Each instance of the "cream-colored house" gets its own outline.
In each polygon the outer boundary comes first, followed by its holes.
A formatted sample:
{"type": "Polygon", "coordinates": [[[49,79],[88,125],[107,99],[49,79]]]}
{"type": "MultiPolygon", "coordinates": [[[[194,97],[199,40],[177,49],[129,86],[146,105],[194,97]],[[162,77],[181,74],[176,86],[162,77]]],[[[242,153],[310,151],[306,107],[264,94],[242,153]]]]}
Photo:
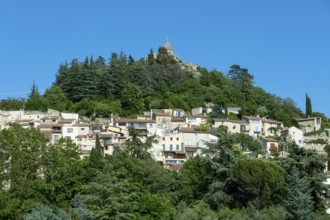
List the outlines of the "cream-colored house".
{"type": "Polygon", "coordinates": [[[212,108],[208,107],[197,107],[199,108],[194,108],[191,110],[191,114],[194,115],[204,115],[209,113],[212,112],[212,108]]]}
{"type": "Polygon", "coordinates": [[[275,120],[269,119],[263,119],[262,122],[262,135],[265,136],[279,136],[280,134],[280,132],[283,128],[283,123],[275,120]]]}
{"type": "Polygon", "coordinates": [[[249,123],[245,122],[247,121],[239,120],[231,120],[218,118],[214,118],[212,122],[212,126],[213,128],[217,128],[220,126],[224,126],[228,128],[228,132],[233,134],[238,133],[249,133],[250,127],[249,123]]]}
{"type": "Polygon", "coordinates": [[[302,129],[304,133],[309,132],[316,131],[320,129],[321,129],[321,118],[319,117],[312,117],[314,118],[309,118],[297,119],[297,121],[299,125],[302,129]]]}

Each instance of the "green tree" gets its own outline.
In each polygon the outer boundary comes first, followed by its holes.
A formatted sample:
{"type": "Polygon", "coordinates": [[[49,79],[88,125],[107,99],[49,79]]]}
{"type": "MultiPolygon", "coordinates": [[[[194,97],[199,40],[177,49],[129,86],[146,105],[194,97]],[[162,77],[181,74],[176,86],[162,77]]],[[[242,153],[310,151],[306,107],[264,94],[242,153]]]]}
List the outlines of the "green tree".
{"type": "Polygon", "coordinates": [[[231,179],[230,183],[231,191],[233,194],[235,202],[233,203],[237,206],[246,206],[251,202],[258,211],[269,205],[279,203],[284,196],[284,186],[286,178],[286,174],[285,170],[275,163],[267,160],[261,159],[252,159],[248,158],[248,159],[239,160],[231,167],[230,171],[231,179]]]}
{"type": "Polygon", "coordinates": [[[280,158],[277,159],[278,162],[289,174],[293,168],[293,167],[297,167],[300,173],[300,178],[306,178],[309,183],[308,187],[310,190],[313,202],[313,212],[325,212],[326,199],[328,198],[328,188],[323,182],[327,179],[324,172],[326,165],[327,158],[323,155],[318,154],[315,150],[312,150],[301,148],[294,144],[290,144],[288,147],[290,153],[288,157],[284,159],[280,158]]]}
{"type": "Polygon", "coordinates": [[[310,97],[307,95],[307,92],[306,95],[306,117],[311,117],[312,115],[312,106],[310,97]]]}
{"type": "Polygon", "coordinates": [[[47,109],[47,104],[44,99],[40,94],[38,90],[38,88],[34,82],[33,83],[33,84],[25,106],[27,110],[33,110],[46,111],[47,109]]]}
{"type": "Polygon", "coordinates": [[[306,177],[301,178],[298,168],[294,166],[291,170],[289,177],[288,175],[288,180],[286,188],[287,188],[287,193],[284,202],[284,206],[287,212],[287,219],[311,219],[312,210],[313,206],[313,201],[311,196],[309,187],[309,183],[306,177]]]}
{"type": "Polygon", "coordinates": [[[128,83],[122,92],[121,104],[123,109],[125,110],[127,115],[137,114],[141,112],[143,109],[143,99],[141,90],[135,85],[131,83],[128,83]]]}
{"type": "Polygon", "coordinates": [[[56,85],[55,85],[50,88],[46,89],[45,93],[44,94],[44,98],[49,108],[55,109],[59,111],[64,111],[66,110],[67,102],[66,96],[60,87],[56,85]]]}
{"type": "Polygon", "coordinates": [[[20,98],[14,99],[16,98],[6,98],[8,99],[4,99],[0,100],[0,109],[3,110],[8,111],[24,109],[22,108],[25,106],[25,102],[24,99],[20,98]]]}
{"type": "Polygon", "coordinates": [[[96,134],[96,141],[94,149],[93,147],[90,154],[90,167],[93,168],[98,169],[102,169],[103,167],[103,160],[102,162],[103,157],[103,153],[101,144],[99,138],[98,134],[96,134]]]}
{"type": "Polygon", "coordinates": [[[203,199],[203,198],[208,191],[208,187],[212,182],[214,174],[212,169],[210,159],[197,155],[196,157],[190,158],[188,159],[180,170],[180,178],[181,186],[180,190],[179,190],[183,200],[189,203],[190,202],[203,199]]]}

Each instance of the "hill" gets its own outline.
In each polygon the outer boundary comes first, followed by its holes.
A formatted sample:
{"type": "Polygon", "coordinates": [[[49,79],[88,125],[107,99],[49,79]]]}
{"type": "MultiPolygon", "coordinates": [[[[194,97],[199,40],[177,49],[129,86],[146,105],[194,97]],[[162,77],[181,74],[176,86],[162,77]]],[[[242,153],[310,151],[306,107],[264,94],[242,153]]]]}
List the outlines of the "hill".
{"type": "MultiPolygon", "coordinates": [[[[68,63],[61,64],[56,75],[56,79],[52,86],[46,90],[43,95],[39,94],[37,86],[33,85],[28,100],[14,99],[8,99],[0,101],[0,109],[7,110],[14,110],[24,106],[28,110],[45,110],[50,107],[61,111],[78,112],[81,116],[94,117],[107,117],[112,114],[124,116],[131,116],[152,108],[179,108],[189,111],[195,107],[204,107],[208,102],[219,108],[226,109],[226,107],[241,107],[241,115],[258,115],[284,122],[287,127],[295,124],[295,118],[304,116],[301,110],[297,108],[294,101],[289,98],[281,98],[273,94],[267,93],[263,88],[255,86],[253,81],[254,77],[248,70],[237,65],[232,65],[229,72],[225,74],[216,70],[209,71],[205,68],[185,63],[175,56],[171,45],[167,44],[163,47],[159,47],[157,55],[151,50],[147,57],[136,60],[130,55],[113,53],[108,61],[101,57],[87,57],[83,62],[75,59],[68,63]]],[[[234,115],[226,116],[235,119],[234,115]]]]}

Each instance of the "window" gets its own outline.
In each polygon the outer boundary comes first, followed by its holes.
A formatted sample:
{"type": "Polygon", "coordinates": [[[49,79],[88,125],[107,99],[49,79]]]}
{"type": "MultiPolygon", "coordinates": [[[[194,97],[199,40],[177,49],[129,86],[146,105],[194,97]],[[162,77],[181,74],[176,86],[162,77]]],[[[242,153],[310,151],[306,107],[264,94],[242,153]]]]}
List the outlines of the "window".
{"type": "Polygon", "coordinates": [[[174,139],[171,137],[170,140],[171,141],[174,139]]]}
{"type": "Polygon", "coordinates": [[[59,137],[57,136],[59,135],[54,135],[54,143],[58,142],[59,137]]]}
{"type": "Polygon", "coordinates": [[[54,120],[53,118],[52,122],[56,122],[55,118],[54,120]]]}
{"type": "Polygon", "coordinates": [[[165,149],[165,144],[162,144],[163,149],[165,149]]]}
{"type": "Polygon", "coordinates": [[[180,149],[179,145],[176,145],[176,150],[179,150],[180,149]]]}
{"type": "Polygon", "coordinates": [[[165,137],[163,137],[162,140],[165,141],[165,137]]]}
{"type": "Polygon", "coordinates": [[[126,123],[118,123],[118,126],[126,126],[126,123]]]}
{"type": "Polygon", "coordinates": [[[149,128],[153,128],[153,124],[149,124],[149,128]]]}
{"type": "Polygon", "coordinates": [[[73,133],[73,128],[67,128],[67,133],[73,133]]]}
{"type": "Polygon", "coordinates": [[[188,151],[186,153],[188,158],[190,158],[194,156],[194,152],[188,151]]]}
{"type": "Polygon", "coordinates": [[[170,151],[173,151],[173,146],[174,145],[170,144],[170,151]]]}
{"type": "Polygon", "coordinates": [[[85,130],[85,128],[81,128],[81,130],[85,130]]]}
{"type": "Polygon", "coordinates": [[[72,137],[68,136],[63,137],[68,140],[71,140],[71,138],[72,137]]]}
{"type": "Polygon", "coordinates": [[[82,140],[82,138],[76,138],[77,140],[77,142],[81,142],[82,140]]]}
{"type": "Polygon", "coordinates": [[[179,141],[179,138],[177,136],[176,140],[179,141]]]}

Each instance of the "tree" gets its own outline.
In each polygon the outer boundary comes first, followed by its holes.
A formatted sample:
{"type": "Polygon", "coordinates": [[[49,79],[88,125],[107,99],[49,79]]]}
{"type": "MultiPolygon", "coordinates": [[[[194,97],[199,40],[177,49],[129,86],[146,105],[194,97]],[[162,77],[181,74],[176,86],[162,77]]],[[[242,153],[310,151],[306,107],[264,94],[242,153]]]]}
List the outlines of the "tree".
{"type": "Polygon", "coordinates": [[[65,111],[66,109],[67,104],[67,100],[65,95],[61,88],[57,85],[55,85],[50,88],[49,88],[45,91],[44,98],[49,108],[55,109],[59,111],[65,111]]]}
{"type": "Polygon", "coordinates": [[[180,170],[180,174],[181,189],[179,190],[183,200],[189,203],[193,201],[200,200],[204,197],[208,190],[208,188],[212,181],[214,174],[211,168],[211,163],[209,159],[198,155],[196,157],[190,158],[185,162],[183,166],[180,170]]]}
{"type": "Polygon", "coordinates": [[[284,187],[286,176],[285,170],[275,163],[264,159],[258,159],[249,158],[245,159],[239,160],[231,167],[230,172],[231,179],[229,185],[235,201],[234,204],[239,207],[242,206],[246,206],[251,202],[258,211],[265,207],[272,204],[276,204],[282,200],[284,196],[284,187]]]}
{"type": "Polygon", "coordinates": [[[325,212],[326,199],[328,198],[328,187],[322,182],[326,181],[326,177],[324,171],[326,166],[325,165],[327,158],[323,155],[318,154],[315,150],[300,148],[294,144],[290,144],[288,147],[290,153],[288,157],[284,159],[278,158],[277,161],[288,173],[292,172],[293,167],[297,167],[300,174],[300,178],[306,178],[309,183],[308,187],[310,190],[313,202],[313,211],[325,212]]]}
{"type": "Polygon", "coordinates": [[[122,107],[127,113],[127,115],[137,114],[141,112],[143,109],[143,99],[141,90],[135,85],[131,83],[128,83],[122,92],[121,99],[121,103],[122,107]]]}
{"type": "Polygon", "coordinates": [[[96,141],[94,149],[93,147],[90,154],[90,167],[93,168],[97,169],[101,169],[103,168],[103,164],[102,160],[103,156],[102,147],[99,138],[98,134],[96,134],[96,141]]]}
{"type": "Polygon", "coordinates": [[[16,98],[6,98],[8,99],[4,99],[0,100],[0,109],[6,111],[18,110],[23,109],[24,105],[25,107],[25,103],[24,99],[20,98],[14,99],[16,98]]]}
{"type": "Polygon", "coordinates": [[[245,102],[249,100],[249,98],[250,100],[251,90],[253,86],[253,82],[254,76],[248,73],[248,70],[244,68],[242,68],[238,65],[232,65],[227,75],[228,77],[233,83],[236,87],[238,87],[244,96],[244,100],[245,102]]]}
{"type": "Polygon", "coordinates": [[[284,206],[287,212],[287,219],[311,219],[312,210],[313,206],[313,202],[310,191],[309,187],[309,183],[306,177],[301,178],[298,168],[294,166],[291,170],[290,174],[288,177],[288,181],[286,185],[287,193],[284,202],[284,206]]]}
{"type": "Polygon", "coordinates": [[[312,115],[312,106],[310,97],[307,95],[307,92],[306,95],[306,117],[311,117],[312,115]]]}
{"type": "Polygon", "coordinates": [[[34,82],[31,88],[31,90],[26,103],[26,109],[29,110],[33,110],[46,111],[47,109],[47,104],[43,98],[40,94],[38,90],[38,88],[34,82]]]}

